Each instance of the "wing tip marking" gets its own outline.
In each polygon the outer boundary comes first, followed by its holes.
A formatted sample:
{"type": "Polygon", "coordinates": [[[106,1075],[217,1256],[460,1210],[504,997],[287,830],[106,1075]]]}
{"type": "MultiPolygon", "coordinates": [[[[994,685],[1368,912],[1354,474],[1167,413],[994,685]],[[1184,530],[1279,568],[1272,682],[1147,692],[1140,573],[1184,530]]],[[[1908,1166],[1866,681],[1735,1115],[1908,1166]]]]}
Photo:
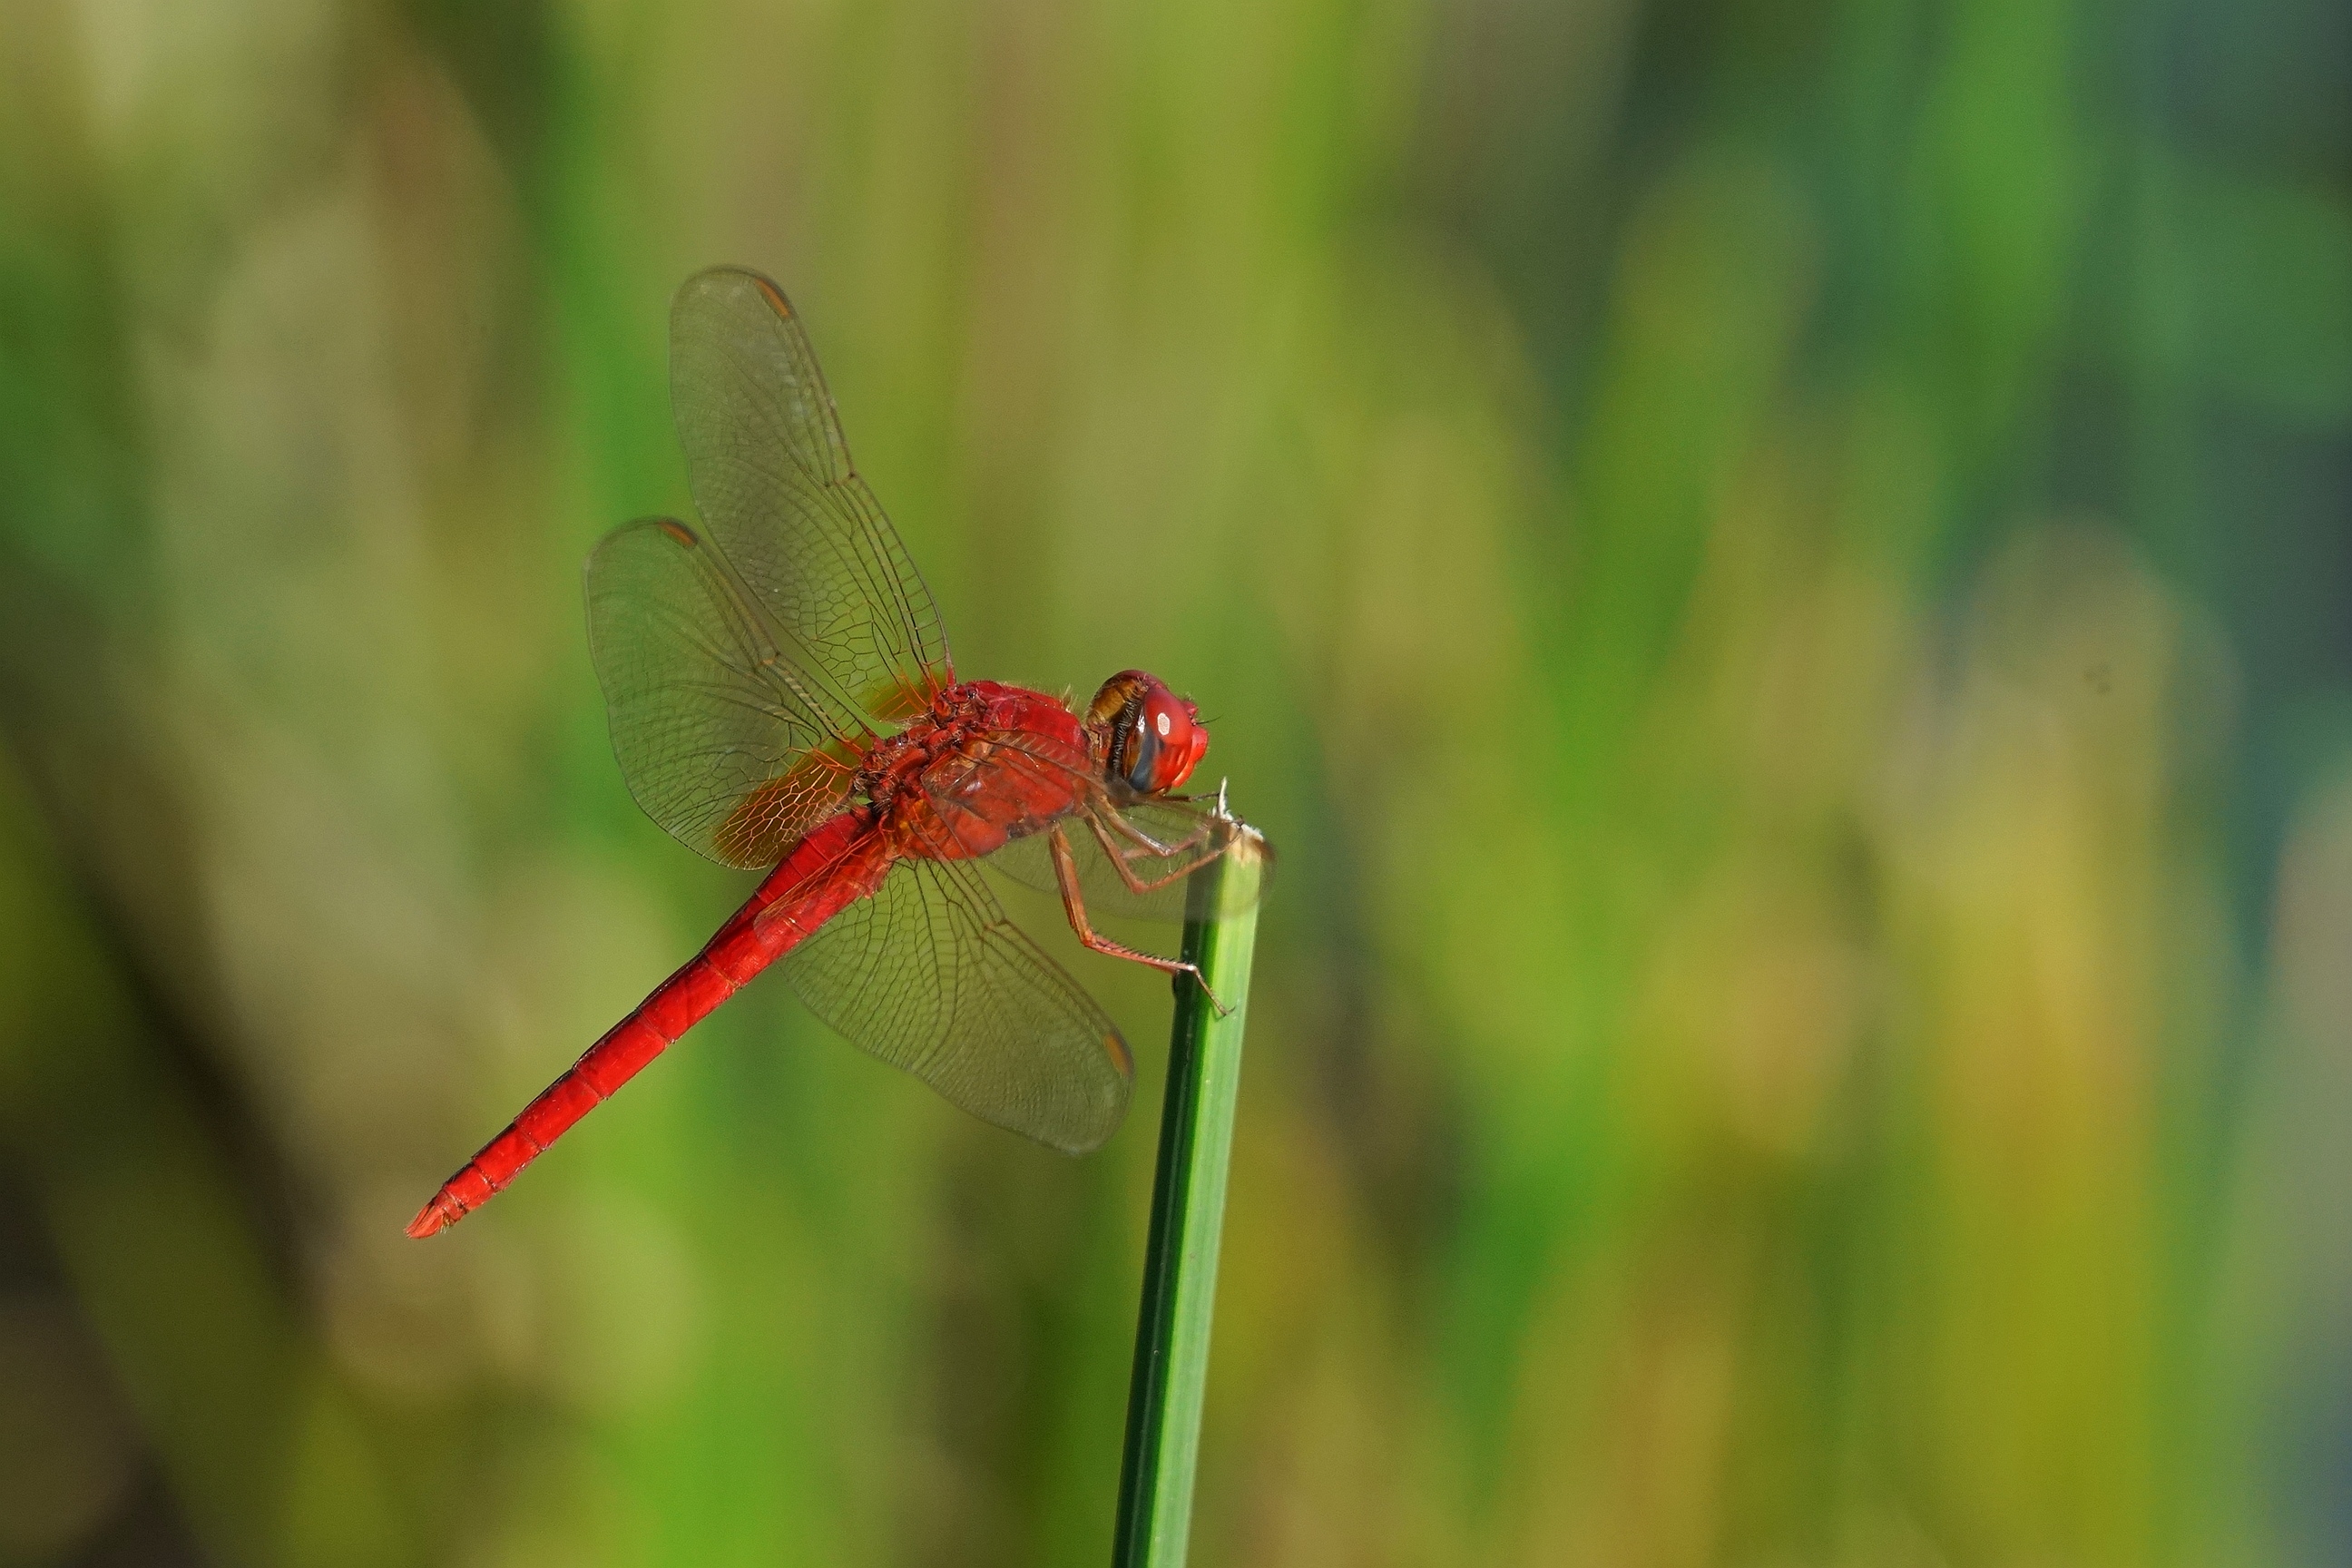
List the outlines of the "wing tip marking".
{"type": "Polygon", "coordinates": [[[782,317],[790,320],[794,313],[791,303],[779,286],[765,276],[745,268],[740,273],[750,279],[775,311],[782,317]]]}

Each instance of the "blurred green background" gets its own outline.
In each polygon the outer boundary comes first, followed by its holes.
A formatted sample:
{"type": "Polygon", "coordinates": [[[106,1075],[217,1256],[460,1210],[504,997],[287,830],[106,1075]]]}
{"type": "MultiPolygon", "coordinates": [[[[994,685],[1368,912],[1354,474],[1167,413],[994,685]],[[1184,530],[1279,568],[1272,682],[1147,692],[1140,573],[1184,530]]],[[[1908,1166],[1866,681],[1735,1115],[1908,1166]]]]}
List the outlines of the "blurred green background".
{"type": "MultiPolygon", "coordinates": [[[[1167,1007],[1162,984],[1053,940],[1139,1045],[1138,1112],[1104,1154],[1070,1163],[979,1124],[824,1034],[772,979],[733,1004],[450,1238],[412,1244],[400,1226],[442,1177],[710,931],[751,886],[667,840],[624,792],[583,645],[579,563],[608,527],[689,504],[667,414],[666,307],[689,271],[732,259],[775,274],[805,313],[859,458],[938,595],[963,673],[1084,689],[1129,664],[1159,669],[1217,721],[1211,764],[1285,855],[1263,933],[1194,1539],[1202,1564],[2313,1564],[2352,1562],[2352,26],[2326,1],[1317,0],[685,5],[0,0],[0,1563],[81,1564],[1090,1564],[1107,1555],[1167,1007]]],[[[1007,893],[1034,931],[1060,925],[1050,900],[1007,893]]]]}

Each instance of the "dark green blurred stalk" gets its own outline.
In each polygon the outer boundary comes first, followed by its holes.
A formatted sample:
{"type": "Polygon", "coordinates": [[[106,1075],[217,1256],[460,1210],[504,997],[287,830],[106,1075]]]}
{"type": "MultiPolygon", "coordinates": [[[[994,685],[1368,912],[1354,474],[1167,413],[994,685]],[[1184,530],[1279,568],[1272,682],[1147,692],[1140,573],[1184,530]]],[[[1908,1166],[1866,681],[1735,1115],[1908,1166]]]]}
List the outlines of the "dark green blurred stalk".
{"type": "Polygon", "coordinates": [[[1245,826],[1234,848],[1192,879],[1181,952],[1229,1011],[1221,1016],[1200,986],[1179,975],[1123,1460],[1113,1562],[1116,1568],[1180,1568],[1186,1557],[1232,1135],[1236,1107],[1258,900],[1267,857],[1263,838],[1245,826]]]}

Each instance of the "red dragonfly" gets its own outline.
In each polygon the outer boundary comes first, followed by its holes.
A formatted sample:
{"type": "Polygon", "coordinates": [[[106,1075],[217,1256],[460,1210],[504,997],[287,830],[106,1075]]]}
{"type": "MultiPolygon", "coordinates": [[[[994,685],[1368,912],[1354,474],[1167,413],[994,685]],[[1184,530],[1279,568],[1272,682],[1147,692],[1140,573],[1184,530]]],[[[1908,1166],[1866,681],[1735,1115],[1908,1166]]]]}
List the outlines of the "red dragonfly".
{"type": "Polygon", "coordinates": [[[642,809],[688,846],[731,868],[773,869],[697,956],[653,992],[454,1175],[406,1227],[417,1238],[435,1234],[486,1203],[569,1128],[772,962],[817,1016],[865,1050],[913,1073],[977,1116],[1074,1154],[1099,1147],[1123,1121],[1133,1071],[1128,1046],[1096,1001],[1009,921],[976,868],[982,858],[1017,879],[1058,893],[1075,932],[1089,950],[1193,977],[1192,965],[1128,948],[1094,932],[1088,910],[1174,919],[1188,875],[1231,848],[1242,829],[1216,803],[1177,795],[1210,743],[1193,703],[1138,669],[1113,675],[1082,713],[1056,696],[990,681],[959,681],[930,594],[851,458],[813,351],[782,289],[756,272],[722,267],[688,279],[672,305],[673,408],[706,532],[670,519],[644,520],[608,535],[585,563],[590,639],[622,773],[642,809]]]}

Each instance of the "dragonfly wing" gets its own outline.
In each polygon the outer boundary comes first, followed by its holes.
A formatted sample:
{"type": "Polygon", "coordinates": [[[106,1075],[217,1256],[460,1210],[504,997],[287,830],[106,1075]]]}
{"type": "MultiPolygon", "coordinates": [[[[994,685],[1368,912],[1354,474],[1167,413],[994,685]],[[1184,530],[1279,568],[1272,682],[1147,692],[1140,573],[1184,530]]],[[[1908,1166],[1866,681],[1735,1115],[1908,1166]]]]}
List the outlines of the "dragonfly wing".
{"type": "Polygon", "coordinates": [[[683,523],[663,518],[630,524],[607,536],[588,559],[585,580],[591,652],[604,692],[615,755],[631,793],[650,816],[688,846],[725,864],[749,868],[774,865],[793,840],[842,801],[854,777],[854,751],[845,739],[861,721],[808,689],[782,656],[772,620],[708,544],[683,523]]]}
{"type": "Polygon", "coordinates": [[[789,300],[773,282],[747,269],[719,267],[690,278],[676,296],[670,319],[673,407],[696,498],[709,534],[782,633],[785,654],[835,699],[891,723],[911,718],[954,680],[946,638],[929,590],[879,505],[855,469],[816,359],[789,300]]]}
{"type": "Polygon", "coordinates": [[[984,1120],[1072,1154],[1091,1152],[1108,1138],[1124,1118],[1132,1079],[1131,1056],[1114,1025],[1087,992],[1011,922],[970,862],[905,859],[895,867],[876,895],[845,908],[782,963],[786,980],[813,1012],[862,1049],[922,1079],[953,1103],[984,1120]]]}
{"type": "MultiPolygon", "coordinates": [[[[1234,841],[1234,824],[1217,816],[1212,801],[1141,800],[1116,805],[1097,796],[1097,805],[1060,825],[1072,850],[1081,894],[1089,913],[1180,924],[1186,917],[1190,873],[1215,859],[1234,841]],[[1106,842],[1124,858],[1127,875],[1114,860],[1106,842]]],[[[1014,840],[982,862],[1022,884],[1057,895],[1061,890],[1046,834],[1039,833],[1014,840]]],[[[1261,897],[1272,873],[1253,883],[1255,897],[1261,897]]],[[[1219,912],[1240,913],[1238,905],[1219,912]]]]}

